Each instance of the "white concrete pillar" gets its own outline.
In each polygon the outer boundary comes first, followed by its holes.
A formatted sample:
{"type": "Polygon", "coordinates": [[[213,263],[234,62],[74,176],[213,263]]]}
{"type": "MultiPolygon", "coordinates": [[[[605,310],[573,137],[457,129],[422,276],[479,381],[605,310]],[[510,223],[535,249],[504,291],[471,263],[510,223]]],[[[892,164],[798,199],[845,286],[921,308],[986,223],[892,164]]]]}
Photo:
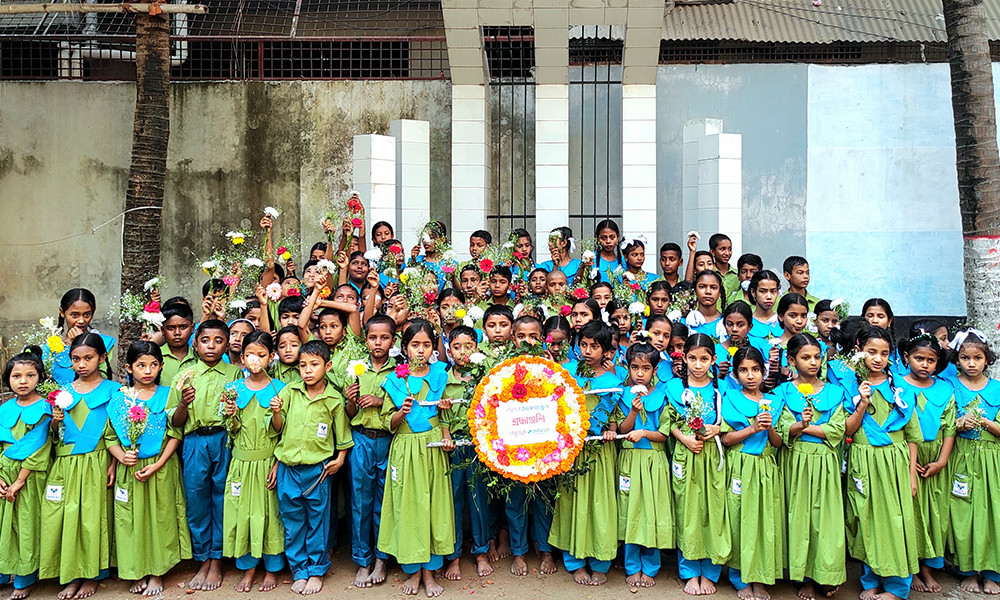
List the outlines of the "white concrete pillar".
{"type": "Polygon", "coordinates": [[[699,119],[686,122],[683,127],[682,193],[683,203],[682,228],[685,233],[692,230],[703,231],[700,226],[698,210],[699,206],[699,145],[702,138],[708,135],[722,133],[723,121],[719,119],[699,119]]]}
{"type": "Polygon", "coordinates": [[[656,84],[623,84],[622,89],[622,203],[623,210],[622,235],[629,237],[645,236],[647,241],[645,269],[655,272],[659,247],[656,234],[656,84]]]}
{"type": "Polygon", "coordinates": [[[390,122],[389,129],[396,142],[396,211],[394,228],[397,238],[401,240],[404,248],[411,248],[417,241],[417,232],[420,227],[430,220],[430,201],[429,168],[430,163],[429,122],[420,120],[395,120],[390,122]]]}
{"type": "Polygon", "coordinates": [[[733,242],[733,256],[738,257],[742,251],[742,138],[741,134],[723,133],[713,133],[702,137],[698,144],[699,157],[698,164],[698,217],[699,229],[706,237],[717,232],[727,234],[733,242]]]}
{"type": "MultiPolygon", "coordinates": [[[[366,219],[366,226],[378,221],[387,221],[396,225],[396,142],[394,137],[374,134],[354,135],[353,148],[353,186],[358,192],[365,209],[366,219]]],[[[361,235],[368,237],[369,231],[361,231],[361,235]]]]}
{"type": "Polygon", "coordinates": [[[468,258],[468,238],[473,231],[487,228],[486,218],[491,194],[490,157],[490,108],[489,93],[486,85],[452,85],[452,219],[450,235],[456,253],[462,258],[468,258]]]}
{"type": "Polygon", "coordinates": [[[555,228],[569,224],[569,84],[536,84],[535,89],[535,169],[536,226],[534,241],[536,257],[546,257],[549,232],[555,228]]]}

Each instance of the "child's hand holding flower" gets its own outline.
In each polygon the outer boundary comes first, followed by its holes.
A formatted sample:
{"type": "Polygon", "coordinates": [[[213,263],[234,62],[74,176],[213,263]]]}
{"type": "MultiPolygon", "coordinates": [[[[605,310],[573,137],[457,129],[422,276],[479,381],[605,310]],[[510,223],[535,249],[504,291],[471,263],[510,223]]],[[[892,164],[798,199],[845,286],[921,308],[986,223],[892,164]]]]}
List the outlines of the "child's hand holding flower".
{"type": "Polygon", "coordinates": [[[279,415],[283,405],[283,401],[280,397],[276,396],[270,401],[270,408],[273,414],[279,415]]]}
{"type": "Polygon", "coordinates": [[[810,424],[813,417],[813,408],[807,405],[802,411],[802,415],[801,422],[806,425],[810,424]]]}
{"type": "Polygon", "coordinates": [[[128,467],[136,466],[135,465],[138,461],[137,457],[138,453],[136,450],[129,450],[124,453],[124,456],[122,460],[122,464],[128,467]]]}

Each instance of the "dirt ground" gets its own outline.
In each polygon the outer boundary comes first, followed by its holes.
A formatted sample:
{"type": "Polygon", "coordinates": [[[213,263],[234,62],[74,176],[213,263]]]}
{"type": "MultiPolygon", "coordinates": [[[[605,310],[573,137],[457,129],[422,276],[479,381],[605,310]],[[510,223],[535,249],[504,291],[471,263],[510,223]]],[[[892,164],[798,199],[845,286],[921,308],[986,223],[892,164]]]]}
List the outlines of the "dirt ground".
{"type": "MultiPolygon", "coordinates": [[[[562,568],[554,575],[544,576],[537,572],[538,559],[528,556],[530,571],[526,577],[517,577],[509,573],[510,558],[494,564],[496,572],[487,578],[477,578],[472,558],[463,560],[463,580],[458,582],[445,581],[442,576],[438,578],[445,589],[442,598],[474,597],[543,600],[593,600],[631,598],[662,598],[674,600],[688,599],[678,578],[674,553],[664,553],[664,570],[657,578],[657,586],[647,589],[630,589],[625,583],[624,570],[612,567],[607,584],[599,587],[581,587],[562,568]]],[[[349,594],[352,598],[378,600],[404,597],[399,586],[405,578],[397,565],[391,565],[387,582],[377,587],[361,590],[351,586],[355,568],[346,549],[342,548],[333,558],[333,568],[326,578],[324,588],[315,598],[343,597],[349,594]]],[[[213,592],[187,592],[186,583],[198,568],[195,563],[188,561],[178,566],[166,577],[164,593],[159,600],[197,600],[198,596],[230,600],[248,596],[289,598],[291,581],[287,571],[282,575],[280,588],[266,594],[255,591],[245,595],[235,592],[233,587],[239,579],[240,574],[231,563],[227,564],[223,587],[213,592]]],[[[912,593],[911,600],[927,600],[944,597],[971,600],[978,596],[959,591],[957,577],[941,572],[938,579],[945,591],[939,595],[912,593]]],[[[860,564],[852,561],[848,565],[848,582],[835,597],[841,600],[855,600],[859,591],[860,564]]],[[[122,599],[137,598],[128,592],[128,585],[125,581],[109,580],[102,583],[96,598],[122,599]]],[[[795,585],[780,582],[771,589],[774,600],[797,600],[795,585]]],[[[32,598],[54,598],[60,588],[55,581],[45,581],[33,589],[32,598]]],[[[715,598],[733,599],[737,597],[724,572],[715,598]]],[[[422,589],[421,594],[413,598],[425,598],[422,589]]],[[[10,587],[3,589],[5,598],[10,587]]]]}

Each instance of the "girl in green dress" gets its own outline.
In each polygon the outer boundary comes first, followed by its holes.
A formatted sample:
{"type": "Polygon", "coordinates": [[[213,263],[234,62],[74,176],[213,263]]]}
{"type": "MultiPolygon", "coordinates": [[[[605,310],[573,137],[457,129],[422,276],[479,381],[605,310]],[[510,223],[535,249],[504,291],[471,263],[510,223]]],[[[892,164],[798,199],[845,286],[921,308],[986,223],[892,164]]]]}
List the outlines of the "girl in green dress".
{"type": "Polygon", "coordinates": [[[177,451],[183,434],[169,424],[170,411],[166,410],[169,388],[158,385],[163,357],[159,347],[147,341],[136,341],[126,351],[126,365],[132,389],[124,388],[114,393],[108,405],[109,426],[103,436],[109,452],[117,462],[114,486],[114,551],[119,578],[135,581],[129,591],[154,598],[163,592],[162,576],[182,560],[191,558],[191,543],[177,451]]]}
{"type": "Polygon", "coordinates": [[[843,406],[847,398],[844,389],[835,384],[823,382],[819,377],[825,354],[819,341],[809,334],[799,334],[789,340],[787,350],[789,362],[797,374],[793,381],[782,384],[774,393],[782,398],[784,406],[778,426],[786,449],[778,457],[784,480],[787,509],[786,530],[795,534],[788,536],[788,578],[802,584],[797,595],[805,600],[812,600],[819,593],[829,598],[846,580],[846,551],[842,481],[841,443],[844,439],[846,416],[843,406]]]}
{"type": "Polygon", "coordinates": [[[1000,594],[1000,485],[1000,428],[998,416],[1000,409],[1000,381],[988,377],[984,371],[996,361],[996,355],[987,345],[985,335],[974,329],[957,333],[953,342],[952,360],[957,364],[959,374],[956,387],[957,423],[958,436],[950,467],[953,474],[949,502],[950,532],[948,544],[950,559],[964,578],[960,586],[964,591],[994,595],[1000,594]]]}
{"type": "Polygon", "coordinates": [[[891,334],[885,329],[864,323],[859,330],[854,351],[862,351],[867,378],[858,385],[856,378],[841,378],[845,385],[852,384],[844,407],[848,412],[846,434],[853,438],[848,451],[847,467],[846,522],[849,554],[863,563],[861,600],[900,600],[909,597],[912,575],[919,571],[918,553],[919,541],[912,498],[917,495],[917,443],[922,440],[919,422],[915,416],[913,405],[903,400],[901,390],[894,386],[889,368],[893,345],[891,334]],[[877,593],[880,586],[885,592],[877,593]]]}
{"type": "Polygon", "coordinates": [[[242,344],[241,359],[250,374],[245,378],[227,385],[232,391],[226,395],[226,414],[232,418],[232,456],[227,477],[223,516],[223,556],[236,558],[236,567],[243,571],[243,576],[234,588],[239,592],[250,592],[257,567],[262,560],[266,573],[257,590],[269,591],[278,587],[277,574],[284,566],[284,529],[278,509],[278,499],[276,490],[277,462],[273,454],[279,434],[270,426],[270,403],[286,384],[270,378],[265,369],[274,349],[270,333],[256,331],[247,335],[242,344]]]}
{"type": "Polygon", "coordinates": [[[624,552],[627,583],[634,587],[652,587],[661,566],[660,550],[674,547],[674,520],[669,461],[666,449],[667,436],[658,430],[666,408],[665,386],[652,384],[661,355],[645,338],[634,338],[635,342],[629,346],[626,356],[629,378],[618,400],[618,409],[625,417],[618,429],[626,435],[618,459],[618,537],[625,542],[624,552]]]}
{"type": "Polygon", "coordinates": [[[45,493],[45,472],[49,466],[51,446],[49,432],[51,405],[35,390],[46,375],[41,351],[36,347],[11,357],[3,374],[3,384],[15,394],[15,399],[0,404],[0,584],[12,583],[14,589],[8,600],[21,600],[27,597],[38,578],[39,561],[38,554],[41,535],[40,506],[45,493]]]}
{"type": "MultiPolygon", "coordinates": [[[[571,486],[560,490],[553,511],[553,520],[548,540],[551,545],[564,551],[564,567],[574,575],[574,581],[582,585],[601,585],[607,581],[607,573],[618,549],[617,523],[618,513],[616,491],[616,446],[611,441],[615,440],[617,425],[611,418],[615,405],[612,393],[596,394],[587,393],[586,399],[590,417],[587,435],[603,435],[604,441],[583,449],[576,461],[592,461],[590,470],[574,479],[571,486]]],[[[578,346],[581,357],[580,363],[571,362],[564,365],[584,391],[620,387],[621,379],[612,371],[605,370],[604,364],[614,356],[613,329],[601,321],[594,321],[584,326],[579,333],[578,346]]]]}
{"type": "Polygon", "coordinates": [[[729,448],[727,508],[732,547],[729,562],[729,578],[741,599],[770,600],[770,595],[765,586],[772,585],[783,576],[783,569],[787,561],[783,478],[775,457],[782,440],[775,424],[783,409],[783,402],[779,396],[761,391],[765,370],[764,355],[756,348],[749,346],[738,350],[732,359],[732,370],[742,389],[730,389],[723,395],[722,408],[721,440],[729,448]]]}
{"type": "Polygon", "coordinates": [[[409,578],[401,585],[405,594],[416,594],[422,582],[428,597],[440,596],[444,589],[436,582],[434,572],[443,567],[443,557],[453,552],[455,540],[454,509],[447,451],[454,450],[450,435],[444,436],[437,410],[448,410],[451,404],[424,406],[420,402],[440,400],[448,378],[446,370],[428,365],[437,341],[433,326],[427,320],[415,319],[404,331],[401,344],[409,361],[400,365],[384,380],[383,387],[389,397],[384,401],[382,414],[387,428],[395,434],[389,450],[388,466],[377,545],[378,550],[395,557],[409,578]],[[446,442],[445,448],[427,448],[427,442],[446,442]]]}
{"type": "Polygon", "coordinates": [[[952,384],[937,377],[946,368],[946,353],[933,333],[910,329],[911,336],[902,349],[902,368],[909,368],[909,373],[900,379],[903,401],[912,405],[921,430],[921,439],[917,446],[918,491],[915,500],[916,533],[920,536],[918,554],[920,561],[920,572],[912,581],[913,590],[920,592],[941,592],[941,587],[932,575],[932,569],[942,569],[949,524],[948,509],[952,480],[948,462],[954,444],[956,415],[955,392],[952,384]]]}
{"type": "Polygon", "coordinates": [[[670,418],[661,422],[661,432],[670,433],[679,443],[675,445],[671,465],[678,552],[679,575],[685,582],[684,592],[691,595],[715,594],[722,567],[728,560],[732,550],[730,529],[726,518],[728,482],[723,460],[724,454],[718,438],[721,420],[721,399],[717,377],[714,339],[705,334],[695,332],[684,344],[683,368],[680,376],[667,382],[667,396],[670,403],[670,418]]]}
{"type": "Polygon", "coordinates": [[[109,522],[111,513],[109,484],[114,482],[115,468],[103,438],[108,421],[107,408],[112,395],[122,386],[104,378],[100,369],[107,361],[107,352],[102,338],[93,332],[76,336],[68,353],[78,378],[65,388],[73,397],[73,402],[65,409],[53,408],[52,427],[56,441],[53,462],[48,474],[44,499],[41,510],[41,520],[45,535],[41,538],[39,578],[57,578],[66,586],[58,595],[61,600],[86,598],[96,593],[98,582],[109,576],[111,539],[109,522]]]}

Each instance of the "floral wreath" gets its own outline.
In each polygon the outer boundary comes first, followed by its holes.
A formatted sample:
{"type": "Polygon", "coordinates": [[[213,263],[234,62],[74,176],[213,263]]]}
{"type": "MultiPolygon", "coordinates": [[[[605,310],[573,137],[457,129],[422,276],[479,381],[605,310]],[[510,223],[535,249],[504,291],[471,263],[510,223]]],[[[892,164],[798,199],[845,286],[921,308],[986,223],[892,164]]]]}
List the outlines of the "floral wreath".
{"type": "Polygon", "coordinates": [[[571,374],[559,365],[547,359],[530,356],[521,356],[506,360],[493,368],[477,387],[467,415],[477,454],[486,467],[507,478],[528,484],[545,480],[570,470],[584,443],[589,416],[585,395],[571,374]],[[501,403],[540,400],[548,398],[557,404],[557,439],[536,443],[509,445],[498,435],[497,410],[501,403]]]}

